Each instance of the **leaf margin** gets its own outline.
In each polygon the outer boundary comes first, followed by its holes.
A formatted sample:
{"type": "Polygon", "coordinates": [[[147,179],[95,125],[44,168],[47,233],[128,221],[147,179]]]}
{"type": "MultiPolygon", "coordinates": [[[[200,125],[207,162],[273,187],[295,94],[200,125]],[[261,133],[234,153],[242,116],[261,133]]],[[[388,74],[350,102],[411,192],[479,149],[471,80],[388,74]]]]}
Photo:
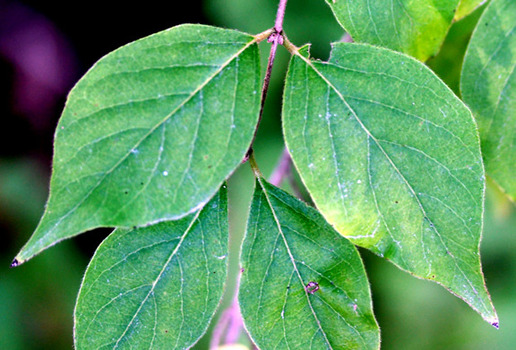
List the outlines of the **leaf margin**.
{"type": "MultiPolygon", "coordinates": [[[[181,234],[179,242],[170,254],[159,274],[152,284],[152,287],[138,309],[123,334],[119,337],[118,342],[124,336],[150,295],[154,293],[154,289],[160,281],[163,274],[173,259],[181,249],[188,249],[183,246],[183,243],[188,237],[196,225],[202,225],[201,220],[206,216],[216,216],[220,219],[221,215],[227,219],[219,223],[221,232],[225,237],[225,241],[221,242],[225,250],[222,284],[222,288],[217,289],[219,297],[207,318],[203,328],[196,338],[188,345],[184,349],[189,349],[198,343],[208,330],[222,304],[223,298],[225,294],[227,286],[227,279],[229,267],[229,237],[228,214],[228,203],[227,184],[225,181],[217,193],[206,205],[195,212],[180,219],[179,222],[188,220],[189,222],[185,227],[185,231],[181,234]],[[215,201],[219,203],[216,210],[207,206],[215,201]]],[[[177,220],[167,220],[155,224],[142,227],[124,228],[117,228],[106,237],[98,246],[93,256],[88,263],[81,281],[79,291],[77,295],[73,313],[73,338],[75,349],[84,348],[78,345],[78,311],[81,306],[80,303],[84,301],[104,273],[109,272],[112,267],[117,265],[119,262],[100,273],[95,269],[99,259],[111,249],[113,249],[112,244],[120,240],[122,235],[125,236],[132,234],[143,234],[139,230],[153,229],[157,225],[166,225],[179,223],[177,220]],[[88,285],[88,290],[85,290],[87,279],[92,273],[96,279],[88,285]],[[101,250],[107,247],[107,250],[101,250]]],[[[87,328],[90,329],[91,319],[87,328]]],[[[154,333],[153,342],[156,337],[156,333],[154,333]]],[[[136,251],[141,250],[140,246],[136,251]]],[[[216,260],[221,260],[219,256],[216,260]]],[[[97,310],[96,314],[101,310],[97,310]]]]}
{"type": "MultiPolygon", "coordinates": [[[[410,275],[419,279],[434,282],[442,286],[449,292],[462,300],[475,311],[487,322],[497,329],[499,328],[499,318],[492,302],[491,296],[487,288],[486,282],[482,268],[482,264],[480,252],[480,247],[482,239],[484,225],[485,207],[485,192],[486,190],[485,169],[484,172],[481,207],[480,232],[477,249],[478,253],[478,259],[483,286],[486,293],[488,304],[492,310],[492,316],[489,317],[467,301],[466,298],[450,290],[450,288],[435,280],[416,275],[416,274],[404,268],[397,263],[390,259],[380,256],[389,261],[399,269],[410,274],[410,275]]],[[[327,61],[321,61],[310,56],[310,44],[306,44],[299,48],[292,45],[292,57],[288,68],[286,81],[284,91],[283,102],[286,98],[287,82],[291,68],[291,64],[295,57],[299,58],[303,61],[321,76],[323,80],[327,80],[313,65],[313,63],[319,63],[323,64],[331,62],[332,53],[327,61]]],[[[337,42],[331,44],[333,53],[334,47],[338,45],[355,45],[372,48],[376,50],[383,50],[406,58],[412,61],[425,66],[427,71],[440,81],[442,81],[431,69],[414,57],[389,48],[375,46],[368,43],[357,43],[337,42]]],[[[288,142],[288,137],[286,137],[285,108],[282,109],[282,129],[285,140],[286,147],[291,155],[293,163],[298,173],[303,184],[312,198],[317,209],[319,210],[317,203],[313,198],[297,163],[292,155],[288,142]]],[[[474,117],[470,110],[470,117],[476,129],[476,138],[479,151],[480,149],[480,140],[474,117]]],[[[453,95],[456,100],[463,104],[465,108],[469,109],[443,81],[443,85],[447,91],[453,95]]],[[[351,240],[353,244],[359,245],[356,240],[353,240],[353,236],[348,236],[340,233],[351,240]]],[[[328,221],[334,228],[337,232],[341,233],[334,224],[328,221]]],[[[484,163],[482,158],[479,159],[483,170],[484,168],[484,163]]],[[[319,212],[326,218],[326,214],[321,211],[319,212]]],[[[365,249],[370,249],[364,246],[365,249]]]]}

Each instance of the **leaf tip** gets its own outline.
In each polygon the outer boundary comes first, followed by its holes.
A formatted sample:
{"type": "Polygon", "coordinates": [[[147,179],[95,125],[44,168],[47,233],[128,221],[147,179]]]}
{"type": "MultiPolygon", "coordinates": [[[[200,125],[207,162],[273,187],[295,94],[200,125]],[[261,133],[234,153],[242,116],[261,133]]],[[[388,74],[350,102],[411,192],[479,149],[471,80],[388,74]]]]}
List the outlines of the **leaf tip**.
{"type": "Polygon", "coordinates": [[[493,308],[494,314],[495,315],[488,317],[484,317],[485,322],[486,321],[495,328],[498,329],[499,329],[499,320],[498,316],[494,310],[493,308]]]}
{"type": "Polygon", "coordinates": [[[21,264],[18,260],[18,259],[15,258],[10,265],[10,268],[14,268],[20,265],[21,264]]]}
{"type": "Polygon", "coordinates": [[[492,325],[492,326],[498,330],[499,328],[499,319],[497,315],[495,313],[494,317],[485,320],[492,325]]]}

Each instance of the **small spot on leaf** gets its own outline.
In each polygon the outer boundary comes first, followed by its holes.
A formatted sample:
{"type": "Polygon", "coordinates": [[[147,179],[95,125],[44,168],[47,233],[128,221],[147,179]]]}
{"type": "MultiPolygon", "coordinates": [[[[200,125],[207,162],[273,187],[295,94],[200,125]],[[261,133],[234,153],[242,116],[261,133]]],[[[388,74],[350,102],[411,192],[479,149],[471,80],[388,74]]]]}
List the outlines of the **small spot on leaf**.
{"type": "Polygon", "coordinates": [[[311,281],[306,285],[305,289],[308,293],[313,294],[320,289],[318,283],[311,281]]]}

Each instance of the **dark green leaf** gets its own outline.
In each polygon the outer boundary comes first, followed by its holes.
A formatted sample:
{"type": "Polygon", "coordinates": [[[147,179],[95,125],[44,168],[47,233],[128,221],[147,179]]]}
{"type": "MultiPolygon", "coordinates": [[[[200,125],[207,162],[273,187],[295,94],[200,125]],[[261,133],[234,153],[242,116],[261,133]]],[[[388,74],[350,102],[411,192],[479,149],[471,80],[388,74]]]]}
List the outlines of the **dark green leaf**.
{"type": "Polygon", "coordinates": [[[243,271],[239,293],[239,299],[245,325],[255,343],[262,349],[379,349],[379,330],[372,312],[370,291],[364,268],[358,253],[351,243],[334,231],[316,211],[284,192],[267,183],[262,179],[258,179],[252,204],[246,236],[242,247],[241,260],[243,271]]]}
{"type": "Polygon", "coordinates": [[[224,187],[201,211],[177,221],[168,221],[147,227],[130,230],[117,229],[100,245],[86,271],[77,302],[75,314],[75,344],[77,349],[95,349],[134,348],[185,349],[193,345],[206,330],[220,301],[227,272],[228,236],[226,191],[224,187]]]}
{"type": "Polygon", "coordinates": [[[356,41],[369,43],[389,48],[409,54],[423,61],[436,54],[440,47],[452,22],[459,0],[447,0],[443,1],[427,0],[393,0],[389,1],[355,0],[326,0],[339,22],[352,37],[356,41]]]}
{"type": "Polygon", "coordinates": [[[516,50],[516,2],[512,0],[493,0],[484,12],[472,37],[464,61],[461,82],[461,89],[464,100],[472,110],[478,122],[483,154],[485,161],[487,174],[493,178],[512,200],[516,200],[516,50]]]}
{"type": "Polygon", "coordinates": [[[298,53],[292,58],[286,85],[283,117],[286,142],[295,164],[317,207],[336,230],[356,243],[392,261],[402,269],[422,278],[438,282],[463,299],[489,322],[496,325],[498,320],[484,284],[479,255],[479,242],[481,237],[485,180],[477,130],[470,111],[425,65],[405,55],[367,45],[338,43],[334,45],[330,62],[312,61],[304,56],[307,52],[298,53]]]}
{"type": "Polygon", "coordinates": [[[48,203],[44,216],[31,239],[17,256],[17,261],[21,262],[63,239],[96,227],[105,226],[127,227],[182,217],[200,207],[214,194],[224,180],[241,162],[251,142],[258,118],[260,81],[258,48],[254,37],[239,32],[198,25],[182,25],[142,39],[116,50],[100,60],[80,81],[71,92],[56,132],[54,163],[48,203]]]}

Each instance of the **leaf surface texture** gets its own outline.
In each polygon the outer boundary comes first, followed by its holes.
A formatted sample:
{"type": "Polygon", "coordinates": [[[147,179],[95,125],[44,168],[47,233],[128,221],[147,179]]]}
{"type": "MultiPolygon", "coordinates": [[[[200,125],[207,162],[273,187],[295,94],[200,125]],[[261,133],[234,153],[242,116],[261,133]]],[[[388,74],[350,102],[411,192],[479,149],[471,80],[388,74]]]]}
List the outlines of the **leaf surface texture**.
{"type": "Polygon", "coordinates": [[[204,334],[222,296],[227,272],[228,236],[226,189],[222,189],[202,210],[176,221],[167,221],[143,228],[131,229],[117,229],[99,246],[87,269],[80,291],[75,312],[75,344],[77,349],[182,349],[189,348],[204,334]]]}
{"type": "Polygon", "coordinates": [[[333,230],[316,211],[283,191],[259,179],[256,184],[247,230],[241,253],[241,261],[243,270],[239,292],[239,300],[246,327],[257,346],[263,349],[379,349],[379,330],[372,312],[370,290],[362,262],[355,247],[346,239],[333,230]]]}
{"type": "Polygon", "coordinates": [[[485,161],[486,171],[508,195],[512,200],[516,200],[516,60],[516,2],[508,0],[494,0],[486,9],[479,21],[466,52],[461,79],[461,89],[464,101],[471,109],[478,123],[481,140],[482,150],[485,161]]]}
{"type": "Polygon", "coordinates": [[[372,0],[326,0],[339,23],[351,36],[356,42],[364,42],[389,48],[411,55],[422,61],[437,54],[452,22],[459,0],[384,0],[380,1],[372,0]]]}
{"type": "Polygon", "coordinates": [[[487,1],[488,0],[461,0],[460,3],[459,7],[458,7],[454,18],[456,21],[461,19],[467,16],[473,12],[479,7],[487,1]]]}
{"type": "Polygon", "coordinates": [[[258,48],[254,37],[236,31],[198,25],[182,25],[144,38],[121,48],[105,56],[79,81],[70,94],[56,133],[54,158],[49,200],[43,217],[33,236],[16,258],[20,263],[59,241],[93,228],[104,226],[131,227],[182,217],[205,204],[242,160],[252,140],[258,119],[260,72],[258,48]]]}
{"type": "Polygon", "coordinates": [[[438,282],[463,299],[491,323],[498,323],[497,317],[484,284],[479,255],[479,242],[481,237],[485,180],[477,130],[471,112],[425,65],[405,55],[367,45],[338,43],[334,45],[329,62],[314,61],[306,57],[308,53],[306,47],[293,56],[287,77],[283,115],[285,139],[293,160],[318,209],[336,230],[356,243],[395,263],[398,267],[418,277],[438,282]]]}

